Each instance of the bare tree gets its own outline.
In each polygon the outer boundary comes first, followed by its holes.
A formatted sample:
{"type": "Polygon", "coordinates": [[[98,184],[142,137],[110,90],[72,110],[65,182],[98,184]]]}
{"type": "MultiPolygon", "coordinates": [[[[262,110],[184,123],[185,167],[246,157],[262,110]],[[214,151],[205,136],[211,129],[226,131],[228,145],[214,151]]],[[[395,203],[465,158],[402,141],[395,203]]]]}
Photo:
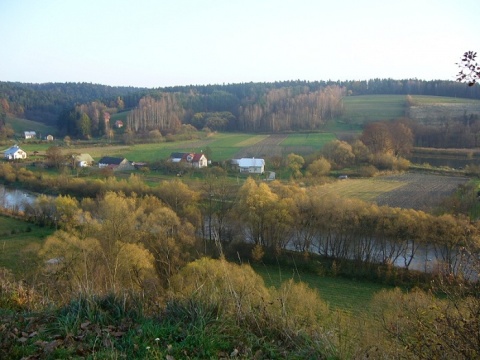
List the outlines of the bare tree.
{"type": "Polygon", "coordinates": [[[477,53],[472,51],[468,51],[464,53],[460,63],[457,64],[461,70],[457,75],[457,82],[464,82],[471,86],[475,85],[480,78],[480,65],[476,61],[477,53]]]}

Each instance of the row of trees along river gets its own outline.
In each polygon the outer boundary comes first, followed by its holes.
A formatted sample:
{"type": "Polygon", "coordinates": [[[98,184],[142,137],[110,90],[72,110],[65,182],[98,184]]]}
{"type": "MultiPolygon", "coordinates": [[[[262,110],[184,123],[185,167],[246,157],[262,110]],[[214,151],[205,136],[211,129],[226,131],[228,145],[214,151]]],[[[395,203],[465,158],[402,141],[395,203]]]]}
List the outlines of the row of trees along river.
{"type": "MultiPolygon", "coordinates": [[[[196,191],[178,180],[163,182],[152,188],[144,184],[133,175],[127,180],[94,180],[99,194],[106,194],[110,189],[120,193],[101,200],[117,202],[119,206],[132,195],[132,208],[118,214],[124,217],[129,214],[135,218],[127,224],[139,224],[146,215],[139,211],[145,195],[157,197],[178,216],[180,222],[196,230],[198,241],[218,241],[226,249],[245,245],[257,257],[261,258],[265,252],[272,253],[290,250],[307,253],[313,253],[339,260],[354,260],[364,264],[387,264],[425,271],[445,271],[472,277],[469,264],[475,259],[480,231],[478,225],[465,217],[448,215],[437,216],[421,211],[380,206],[353,199],[346,199],[322,194],[318,187],[300,188],[296,185],[284,185],[277,182],[257,182],[250,178],[239,188],[221,178],[210,178],[196,191]]],[[[88,218],[77,214],[88,212],[95,218],[93,199],[76,200],[67,196],[49,197],[42,195],[23,207],[26,217],[36,223],[70,229],[80,226],[76,221],[88,218]]],[[[53,178],[48,186],[60,187],[53,178]]],[[[93,190],[92,184],[84,186],[93,190]]],[[[87,181],[76,178],[75,182],[87,181]]],[[[117,239],[124,242],[129,239],[117,239]]]]}

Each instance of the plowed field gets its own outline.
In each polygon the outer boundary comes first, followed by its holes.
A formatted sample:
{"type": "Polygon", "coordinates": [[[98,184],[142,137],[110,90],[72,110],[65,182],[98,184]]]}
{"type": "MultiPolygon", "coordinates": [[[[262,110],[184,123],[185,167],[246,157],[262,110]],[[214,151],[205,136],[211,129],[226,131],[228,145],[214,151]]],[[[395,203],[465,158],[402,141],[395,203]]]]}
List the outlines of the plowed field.
{"type": "Polygon", "coordinates": [[[352,197],[382,205],[393,207],[409,208],[426,211],[439,205],[443,199],[455,192],[459,185],[466,183],[468,179],[464,177],[448,176],[431,174],[415,173],[406,173],[381,177],[362,179],[350,179],[338,181],[334,183],[323,186],[318,189],[321,193],[334,193],[344,197],[352,197]]]}

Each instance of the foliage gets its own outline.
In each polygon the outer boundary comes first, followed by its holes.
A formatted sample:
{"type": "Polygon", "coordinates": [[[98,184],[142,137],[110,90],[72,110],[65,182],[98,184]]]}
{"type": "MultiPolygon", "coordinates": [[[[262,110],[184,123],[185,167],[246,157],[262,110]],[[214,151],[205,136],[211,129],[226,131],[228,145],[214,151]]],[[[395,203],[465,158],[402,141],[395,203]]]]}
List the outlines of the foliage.
{"type": "Polygon", "coordinates": [[[464,82],[471,86],[475,85],[480,78],[480,67],[476,61],[477,53],[473,51],[468,51],[464,53],[460,64],[457,64],[461,70],[457,75],[457,82],[464,82]]]}
{"type": "Polygon", "coordinates": [[[431,294],[418,290],[405,294],[398,290],[387,292],[382,292],[376,296],[372,306],[385,330],[399,349],[403,349],[405,356],[411,357],[415,356],[421,359],[444,358],[467,359],[478,358],[480,350],[480,345],[476,331],[478,327],[480,305],[477,296],[465,296],[443,299],[436,298],[431,294]]]}
{"type": "Polygon", "coordinates": [[[310,176],[315,177],[319,177],[327,175],[330,171],[331,170],[331,166],[330,162],[326,159],[322,157],[312,162],[307,168],[307,174],[310,176]]]}
{"type": "Polygon", "coordinates": [[[194,241],[193,230],[187,221],[181,222],[173,211],[166,207],[156,198],[151,197],[139,198],[135,196],[130,197],[109,192],[102,198],[94,200],[90,199],[83,199],[81,204],[68,197],[58,197],[51,201],[45,197],[32,207],[39,217],[46,219],[55,219],[60,222],[60,226],[68,231],[59,230],[47,238],[40,254],[47,264],[44,268],[46,280],[58,289],[63,289],[62,296],[69,296],[76,293],[100,293],[111,292],[115,293],[121,289],[129,289],[133,291],[154,291],[159,284],[166,286],[171,278],[191,257],[194,241]]]}

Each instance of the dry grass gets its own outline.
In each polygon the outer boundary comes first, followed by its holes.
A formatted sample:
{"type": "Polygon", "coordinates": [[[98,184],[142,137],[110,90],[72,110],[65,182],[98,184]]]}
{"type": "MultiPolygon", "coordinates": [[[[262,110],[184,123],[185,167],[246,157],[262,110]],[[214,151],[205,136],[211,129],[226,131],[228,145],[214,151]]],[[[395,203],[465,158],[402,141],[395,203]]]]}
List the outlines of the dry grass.
{"type": "Polygon", "coordinates": [[[392,207],[411,208],[419,210],[428,210],[439,205],[443,199],[455,192],[459,185],[466,183],[468,179],[464,177],[416,173],[405,173],[373,178],[351,179],[341,180],[317,188],[318,194],[336,194],[345,198],[356,198],[362,200],[392,207]]]}

